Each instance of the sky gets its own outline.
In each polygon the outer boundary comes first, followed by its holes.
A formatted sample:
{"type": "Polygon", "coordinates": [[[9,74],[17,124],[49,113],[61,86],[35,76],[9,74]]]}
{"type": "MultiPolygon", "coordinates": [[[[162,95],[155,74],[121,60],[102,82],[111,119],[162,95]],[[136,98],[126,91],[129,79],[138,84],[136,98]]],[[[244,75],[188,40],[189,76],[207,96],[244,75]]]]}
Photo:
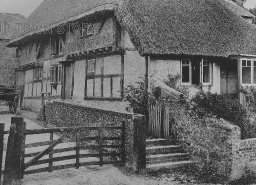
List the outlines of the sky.
{"type": "Polygon", "coordinates": [[[0,12],[9,13],[18,13],[23,15],[27,17],[43,0],[0,0],[0,12]]]}
{"type": "MultiPolygon", "coordinates": [[[[43,0],[0,0],[0,12],[11,13],[19,13],[27,17],[43,0]]],[[[245,4],[245,7],[249,9],[252,8],[256,7],[256,0],[247,0],[245,4]]]]}

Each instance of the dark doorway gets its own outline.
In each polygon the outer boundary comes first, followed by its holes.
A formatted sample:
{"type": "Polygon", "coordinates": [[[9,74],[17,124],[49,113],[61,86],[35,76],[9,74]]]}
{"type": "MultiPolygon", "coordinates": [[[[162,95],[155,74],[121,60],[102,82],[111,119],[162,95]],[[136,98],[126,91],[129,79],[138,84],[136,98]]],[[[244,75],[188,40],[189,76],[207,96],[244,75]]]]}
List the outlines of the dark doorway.
{"type": "Polygon", "coordinates": [[[236,97],[238,92],[238,68],[237,62],[233,61],[231,62],[224,62],[220,64],[221,76],[221,80],[220,78],[221,84],[221,94],[230,96],[231,97],[236,97]]]}
{"type": "Polygon", "coordinates": [[[192,84],[199,85],[200,83],[200,61],[193,61],[191,62],[192,72],[192,84]]]}

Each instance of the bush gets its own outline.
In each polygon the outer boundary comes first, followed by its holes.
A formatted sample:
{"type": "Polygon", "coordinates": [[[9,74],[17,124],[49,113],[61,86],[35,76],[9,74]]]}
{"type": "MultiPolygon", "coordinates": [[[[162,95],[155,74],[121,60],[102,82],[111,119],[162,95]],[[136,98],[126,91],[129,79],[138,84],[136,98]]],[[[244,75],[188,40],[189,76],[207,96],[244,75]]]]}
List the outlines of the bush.
{"type": "Polygon", "coordinates": [[[127,109],[132,108],[134,113],[136,113],[144,115],[148,115],[148,103],[155,103],[156,99],[153,95],[146,90],[146,86],[144,78],[141,78],[142,80],[126,87],[124,91],[124,100],[129,102],[129,107],[127,107],[127,109]]]}
{"type": "Polygon", "coordinates": [[[224,129],[216,127],[211,127],[217,124],[217,125],[222,123],[222,121],[207,114],[199,116],[196,111],[190,109],[190,104],[183,104],[176,102],[172,102],[170,105],[170,117],[174,118],[174,123],[172,126],[172,132],[174,136],[180,143],[187,152],[189,152],[194,160],[199,162],[193,167],[195,174],[199,179],[200,181],[209,182],[222,182],[227,180],[229,170],[225,168],[229,165],[230,150],[228,148],[229,146],[227,142],[228,132],[224,129]]]}
{"type": "Polygon", "coordinates": [[[238,100],[233,100],[222,95],[213,94],[209,92],[205,92],[201,91],[196,94],[196,95],[191,101],[193,106],[192,109],[194,111],[200,116],[205,116],[203,115],[209,114],[218,118],[221,118],[226,120],[240,127],[241,129],[242,138],[247,138],[251,136],[247,134],[247,129],[249,122],[247,118],[247,114],[246,109],[242,106],[238,100]]]}

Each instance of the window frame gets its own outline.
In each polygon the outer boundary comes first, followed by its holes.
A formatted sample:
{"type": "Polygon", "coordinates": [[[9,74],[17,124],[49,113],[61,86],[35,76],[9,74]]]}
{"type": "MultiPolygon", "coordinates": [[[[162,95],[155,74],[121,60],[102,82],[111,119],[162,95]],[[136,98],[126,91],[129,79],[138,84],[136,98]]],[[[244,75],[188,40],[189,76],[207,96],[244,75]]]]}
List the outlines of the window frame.
{"type": "Polygon", "coordinates": [[[200,76],[202,76],[200,77],[200,81],[201,81],[202,85],[209,85],[212,84],[212,62],[210,61],[202,59],[200,66],[202,68],[200,69],[201,71],[200,71],[200,76]],[[203,76],[204,75],[204,66],[206,66],[206,65],[204,65],[204,62],[206,62],[210,64],[208,65],[207,66],[209,66],[209,82],[204,82],[204,79],[203,79],[204,76],[203,76]]]}
{"type": "Polygon", "coordinates": [[[105,65],[104,57],[100,57],[92,58],[86,60],[86,66],[85,85],[85,94],[84,98],[85,100],[89,99],[104,100],[122,100],[123,98],[123,88],[124,90],[123,83],[123,69],[124,65],[122,65],[123,62],[122,55],[120,59],[121,67],[120,71],[119,73],[111,74],[105,74],[105,69],[104,63],[105,65]],[[114,84],[113,85],[114,78],[120,78],[120,83],[118,84],[120,87],[119,97],[115,96],[114,95],[114,88],[113,90],[114,84]],[[95,79],[101,79],[101,94],[100,96],[96,96],[95,89],[96,86],[95,79]],[[105,84],[108,78],[110,79],[110,96],[104,96],[104,90],[105,84]],[[88,95],[88,80],[93,80],[93,95],[91,96],[88,95]],[[91,71],[91,74],[88,74],[88,62],[90,61],[93,60],[95,61],[94,66],[94,71],[91,71]],[[101,65],[101,74],[96,74],[97,65],[97,61],[99,61],[103,62],[103,65],[101,65]]]}
{"type": "Polygon", "coordinates": [[[256,64],[256,58],[240,58],[239,72],[240,78],[240,84],[244,86],[255,86],[256,84],[256,80],[254,83],[254,76],[255,74],[256,76],[256,72],[254,75],[254,69],[255,67],[256,69],[256,65],[254,65],[254,61],[256,64]],[[242,77],[243,71],[243,67],[248,67],[247,64],[248,61],[252,62],[251,63],[250,70],[251,76],[250,83],[243,83],[243,75],[242,77]],[[243,61],[246,61],[246,66],[243,66],[243,61]]]}
{"type": "MultiPolygon", "coordinates": [[[[211,85],[213,80],[212,74],[213,75],[212,71],[213,67],[213,62],[205,59],[202,59],[200,62],[200,82],[201,84],[206,86],[207,85],[211,85]],[[209,62],[209,82],[203,82],[203,78],[204,72],[203,74],[204,66],[204,62],[209,62]]],[[[180,79],[181,85],[195,85],[197,84],[192,84],[192,63],[191,59],[182,59],[180,63],[181,67],[180,66],[181,70],[181,73],[180,71],[181,77],[181,81],[180,79]],[[188,61],[189,63],[189,82],[183,82],[182,80],[183,72],[182,68],[183,70],[183,64],[181,64],[185,61],[188,61]]]]}
{"type": "Polygon", "coordinates": [[[191,60],[189,59],[185,59],[181,60],[181,84],[184,85],[190,85],[192,82],[192,73],[191,69],[192,71],[191,66],[191,60]],[[187,61],[186,62],[188,61],[189,62],[188,67],[189,65],[189,82],[183,82],[182,80],[183,72],[182,68],[183,70],[183,62],[187,61]]]}
{"type": "Polygon", "coordinates": [[[43,68],[37,68],[33,69],[33,80],[34,82],[38,82],[42,81],[43,72],[43,68]]]}

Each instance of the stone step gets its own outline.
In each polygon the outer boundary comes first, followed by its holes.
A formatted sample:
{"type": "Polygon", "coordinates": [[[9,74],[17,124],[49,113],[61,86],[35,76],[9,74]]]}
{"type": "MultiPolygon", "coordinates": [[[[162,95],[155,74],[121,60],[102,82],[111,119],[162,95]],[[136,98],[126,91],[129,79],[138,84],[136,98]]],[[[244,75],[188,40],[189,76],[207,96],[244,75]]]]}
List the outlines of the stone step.
{"type": "Polygon", "coordinates": [[[154,164],[170,162],[185,161],[190,159],[190,155],[187,153],[170,153],[168,154],[161,154],[151,155],[147,156],[147,164],[154,164]]]}
{"type": "Polygon", "coordinates": [[[148,155],[161,154],[176,153],[181,153],[183,152],[182,148],[178,145],[167,145],[165,146],[154,146],[146,147],[146,154],[148,155]]]}
{"type": "Polygon", "coordinates": [[[170,162],[166,163],[152,164],[147,165],[146,169],[149,170],[157,170],[166,168],[171,169],[183,167],[189,165],[191,165],[197,162],[193,161],[189,160],[191,161],[186,161],[170,162]]]}
{"type": "Polygon", "coordinates": [[[146,142],[146,146],[148,147],[153,146],[170,145],[171,142],[169,140],[163,139],[147,139],[146,142]]]}

